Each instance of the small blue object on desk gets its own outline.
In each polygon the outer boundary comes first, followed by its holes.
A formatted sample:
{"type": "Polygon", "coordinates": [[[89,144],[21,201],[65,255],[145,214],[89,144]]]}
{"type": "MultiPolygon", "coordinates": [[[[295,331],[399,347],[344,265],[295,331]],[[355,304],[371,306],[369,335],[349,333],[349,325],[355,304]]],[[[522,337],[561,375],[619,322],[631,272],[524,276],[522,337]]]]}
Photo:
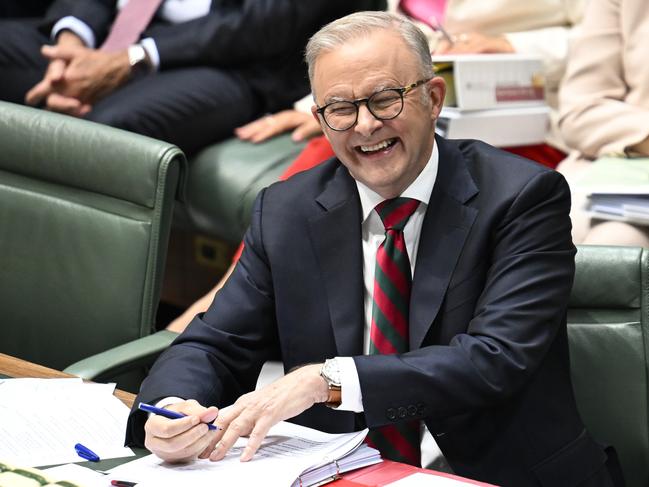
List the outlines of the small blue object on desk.
{"type": "Polygon", "coordinates": [[[77,442],[74,447],[76,452],[78,456],[86,460],[94,462],[100,462],[100,457],[95,453],[91,450],[85,446],[77,442]]]}
{"type": "MultiPolygon", "coordinates": [[[[186,415],[178,412],[156,407],[152,405],[140,402],[138,406],[140,410],[158,415],[171,419],[177,419],[181,418],[186,417],[186,415]]],[[[217,430],[222,429],[211,423],[206,423],[209,430],[217,430]]]]}

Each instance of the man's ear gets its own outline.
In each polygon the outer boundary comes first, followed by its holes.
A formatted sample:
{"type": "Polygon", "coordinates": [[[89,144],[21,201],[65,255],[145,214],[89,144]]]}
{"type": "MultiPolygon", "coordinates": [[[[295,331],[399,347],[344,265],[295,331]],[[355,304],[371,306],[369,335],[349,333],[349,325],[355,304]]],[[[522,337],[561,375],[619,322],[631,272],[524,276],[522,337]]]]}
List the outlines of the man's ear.
{"type": "Polygon", "coordinates": [[[434,119],[438,118],[442,109],[445,96],[446,92],[446,86],[445,82],[443,78],[439,76],[436,76],[427,82],[426,86],[429,92],[431,98],[432,106],[432,115],[434,119]]]}
{"type": "Polygon", "coordinates": [[[319,122],[320,122],[320,120],[317,111],[317,107],[316,105],[312,105],[311,110],[311,112],[314,118],[319,122]]]}

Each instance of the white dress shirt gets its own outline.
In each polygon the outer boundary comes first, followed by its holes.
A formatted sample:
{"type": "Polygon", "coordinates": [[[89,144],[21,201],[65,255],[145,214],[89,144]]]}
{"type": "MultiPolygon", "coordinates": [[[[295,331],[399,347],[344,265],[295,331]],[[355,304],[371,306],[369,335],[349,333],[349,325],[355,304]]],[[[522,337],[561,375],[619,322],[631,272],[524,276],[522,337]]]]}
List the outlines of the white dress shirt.
{"type": "MultiPolygon", "coordinates": [[[[192,20],[206,15],[210,12],[211,0],[164,0],[157,14],[159,18],[171,23],[178,23],[192,20]]],[[[75,17],[68,16],[59,20],[54,26],[51,33],[52,39],[55,39],[59,32],[64,29],[67,29],[79,36],[87,47],[93,48],[97,47],[95,37],[93,32],[87,24],[75,17]]],[[[141,44],[145,48],[153,66],[156,70],[160,63],[159,55],[155,41],[151,38],[146,38],[141,40],[141,44]]],[[[121,9],[130,0],[119,0],[116,8],[121,9]]]]}
{"type": "MultiPolygon", "coordinates": [[[[363,216],[362,227],[362,237],[365,323],[364,332],[364,353],[369,354],[371,319],[372,315],[375,261],[378,248],[385,239],[385,228],[378,214],[374,208],[385,199],[360,182],[356,181],[361,203],[363,216]]],[[[408,221],[403,231],[411,268],[411,272],[414,277],[417,253],[423,222],[437,174],[439,155],[436,143],[429,161],[417,178],[400,196],[419,200],[420,204],[408,221]]],[[[341,404],[337,409],[359,412],[363,411],[362,397],[358,375],[353,358],[349,357],[336,357],[341,374],[341,404]]]]}

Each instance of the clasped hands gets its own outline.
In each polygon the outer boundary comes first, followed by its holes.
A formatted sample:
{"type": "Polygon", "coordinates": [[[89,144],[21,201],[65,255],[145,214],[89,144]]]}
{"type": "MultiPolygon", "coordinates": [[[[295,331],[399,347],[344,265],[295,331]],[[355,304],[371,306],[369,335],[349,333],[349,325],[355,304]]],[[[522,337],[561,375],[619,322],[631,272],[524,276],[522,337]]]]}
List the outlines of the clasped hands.
{"type": "Polygon", "coordinates": [[[25,100],[28,105],[44,104],[46,109],[80,117],[90,112],[94,103],[126,82],[131,74],[127,51],[107,52],[85,47],[77,36],[65,31],[59,37],[57,45],[44,45],[40,52],[50,61],[43,79],[26,94],[25,100]]]}
{"type": "Polygon", "coordinates": [[[199,458],[214,461],[222,460],[239,437],[248,436],[247,444],[240,457],[240,461],[248,461],[254,456],[271,427],[281,421],[294,417],[317,403],[327,401],[329,393],[327,383],[320,375],[321,364],[313,364],[302,367],[271,383],[260,389],[241,396],[233,405],[220,411],[214,406],[206,408],[194,400],[189,400],[166,407],[184,414],[188,417],[172,420],[160,416],[152,415],[145,424],[145,447],[162,459],[169,462],[184,462],[199,458]],[[214,431],[209,429],[205,423],[214,423],[221,429],[214,431]]]}

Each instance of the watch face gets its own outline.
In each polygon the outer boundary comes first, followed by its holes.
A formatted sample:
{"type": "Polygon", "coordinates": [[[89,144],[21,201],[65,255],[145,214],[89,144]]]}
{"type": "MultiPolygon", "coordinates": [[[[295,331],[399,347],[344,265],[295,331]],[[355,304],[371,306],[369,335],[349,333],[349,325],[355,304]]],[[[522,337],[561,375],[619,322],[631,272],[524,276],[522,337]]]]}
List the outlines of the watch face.
{"type": "Polygon", "coordinates": [[[333,359],[326,360],[322,370],[322,373],[327,381],[336,386],[340,386],[341,383],[340,378],[340,372],[337,361],[333,359]]]}
{"type": "Polygon", "coordinates": [[[143,47],[139,45],[133,45],[128,48],[128,55],[130,66],[134,66],[144,61],[146,57],[146,53],[143,47]]]}

